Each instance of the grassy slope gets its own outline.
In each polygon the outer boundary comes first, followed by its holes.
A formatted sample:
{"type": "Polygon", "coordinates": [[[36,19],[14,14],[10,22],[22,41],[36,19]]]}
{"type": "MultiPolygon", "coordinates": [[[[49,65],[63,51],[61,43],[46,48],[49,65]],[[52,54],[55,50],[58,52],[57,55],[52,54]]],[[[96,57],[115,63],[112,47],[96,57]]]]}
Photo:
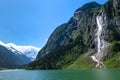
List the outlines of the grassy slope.
{"type": "MultiPolygon", "coordinates": [[[[108,57],[107,57],[105,61],[104,62],[104,63],[107,69],[108,68],[120,68],[120,41],[115,41],[109,44],[109,46],[108,53],[106,53],[110,56],[108,57]]],[[[83,54],[79,56],[76,61],[75,61],[70,65],[65,68],[66,69],[90,69],[94,68],[94,67],[96,63],[93,61],[92,60],[90,56],[86,56],[86,54],[83,54]]]]}
{"type": "Polygon", "coordinates": [[[0,70],[9,70],[9,68],[1,68],[0,66],[0,70]]]}
{"type": "Polygon", "coordinates": [[[76,61],[72,64],[67,67],[66,69],[89,69],[94,68],[95,62],[93,62],[90,56],[86,56],[86,54],[82,55],[80,55],[76,61]]]}
{"type": "Polygon", "coordinates": [[[112,55],[106,59],[105,63],[104,61],[106,68],[120,68],[120,41],[115,41],[109,44],[109,46],[110,48],[108,52],[110,52],[108,54],[112,53],[112,55]]]}
{"type": "MultiPolygon", "coordinates": [[[[86,49],[81,46],[79,45],[81,44],[76,44],[74,45],[69,45],[61,50],[62,49],[58,50],[57,50],[53,53],[49,54],[43,58],[39,60],[34,62],[36,64],[32,64],[32,66],[30,63],[30,68],[28,64],[28,68],[29,67],[28,69],[92,69],[95,68],[95,64],[96,64],[91,58],[89,55],[85,54],[88,49],[86,49]],[[55,53],[57,54],[54,54],[55,53]]],[[[107,54],[107,58],[106,56],[104,63],[107,69],[108,68],[120,68],[120,41],[116,41],[114,42],[113,42],[109,44],[109,48],[105,51],[106,53],[104,54],[107,54]]]]}
{"type": "Polygon", "coordinates": [[[109,59],[105,61],[106,68],[120,68],[120,52],[118,53],[117,53],[114,55],[109,59]]]}

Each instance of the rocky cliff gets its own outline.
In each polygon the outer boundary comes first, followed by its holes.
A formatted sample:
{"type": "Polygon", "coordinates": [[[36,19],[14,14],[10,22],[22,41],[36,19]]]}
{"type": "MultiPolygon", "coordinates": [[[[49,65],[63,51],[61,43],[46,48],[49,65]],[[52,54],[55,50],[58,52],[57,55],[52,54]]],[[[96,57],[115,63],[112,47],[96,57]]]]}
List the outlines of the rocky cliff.
{"type": "MultiPolygon", "coordinates": [[[[114,60],[113,56],[117,54],[118,55],[119,55],[120,45],[118,41],[120,40],[120,1],[118,0],[110,0],[103,5],[101,5],[95,2],[88,3],[84,5],[76,10],[73,16],[68,22],[61,25],[55,29],[55,30],[49,38],[47,43],[40,51],[35,61],[27,65],[27,68],[30,69],[57,69],[66,68],[71,69],[76,68],[74,69],[89,68],[95,68],[96,61],[94,60],[92,60],[91,55],[97,54],[98,52],[98,46],[100,42],[100,49],[101,53],[97,56],[101,56],[99,60],[103,62],[104,63],[106,67],[111,67],[110,65],[112,61],[113,60],[114,60]],[[97,19],[97,16],[101,16],[101,18],[100,23],[103,28],[102,27],[102,31],[100,35],[97,35],[99,23],[98,25],[97,19]],[[101,45],[107,45],[107,47],[106,48],[105,46],[103,50],[101,45]],[[113,46],[117,48],[115,50],[113,47],[113,46]],[[98,41],[98,38],[100,38],[100,41],[98,41]],[[108,44],[106,44],[102,43],[104,42],[108,44]]],[[[115,67],[120,67],[119,65],[114,64],[115,67]]],[[[97,58],[99,57],[96,57],[97,61],[98,60],[97,58]]]]}

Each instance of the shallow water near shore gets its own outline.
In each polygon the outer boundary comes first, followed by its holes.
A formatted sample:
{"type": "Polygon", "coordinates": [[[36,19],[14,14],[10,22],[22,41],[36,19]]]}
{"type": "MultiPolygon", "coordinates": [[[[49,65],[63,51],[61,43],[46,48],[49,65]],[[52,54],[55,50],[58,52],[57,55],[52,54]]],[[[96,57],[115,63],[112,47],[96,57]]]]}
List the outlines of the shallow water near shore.
{"type": "Polygon", "coordinates": [[[0,71],[0,80],[120,80],[120,69],[101,69],[97,70],[4,70],[0,71]]]}

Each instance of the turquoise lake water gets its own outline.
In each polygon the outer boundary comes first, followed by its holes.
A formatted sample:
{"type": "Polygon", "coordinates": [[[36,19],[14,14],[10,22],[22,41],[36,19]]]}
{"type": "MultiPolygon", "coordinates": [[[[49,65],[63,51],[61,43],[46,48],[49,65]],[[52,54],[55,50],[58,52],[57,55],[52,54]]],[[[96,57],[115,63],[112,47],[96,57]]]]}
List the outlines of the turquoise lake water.
{"type": "Polygon", "coordinates": [[[110,69],[112,70],[102,69],[104,70],[100,69],[102,70],[4,70],[0,71],[0,80],[120,80],[120,69],[110,69]]]}

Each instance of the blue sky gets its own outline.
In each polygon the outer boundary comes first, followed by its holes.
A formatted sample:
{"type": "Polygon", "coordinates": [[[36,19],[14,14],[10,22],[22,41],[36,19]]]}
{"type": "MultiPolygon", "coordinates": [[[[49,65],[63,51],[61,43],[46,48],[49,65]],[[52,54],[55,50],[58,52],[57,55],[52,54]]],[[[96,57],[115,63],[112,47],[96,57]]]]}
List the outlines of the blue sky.
{"type": "Polygon", "coordinates": [[[108,0],[0,0],[0,40],[6,43],[14,43],[18,45],[30,45],[42,48],[45,45],[46,41],[50,35],[54,30],[56,27],[63,23],[67,22],[73,15],[75,10],[84,4],[88,2],[95,1],[101,4],[102,4],[108,0]]]}

